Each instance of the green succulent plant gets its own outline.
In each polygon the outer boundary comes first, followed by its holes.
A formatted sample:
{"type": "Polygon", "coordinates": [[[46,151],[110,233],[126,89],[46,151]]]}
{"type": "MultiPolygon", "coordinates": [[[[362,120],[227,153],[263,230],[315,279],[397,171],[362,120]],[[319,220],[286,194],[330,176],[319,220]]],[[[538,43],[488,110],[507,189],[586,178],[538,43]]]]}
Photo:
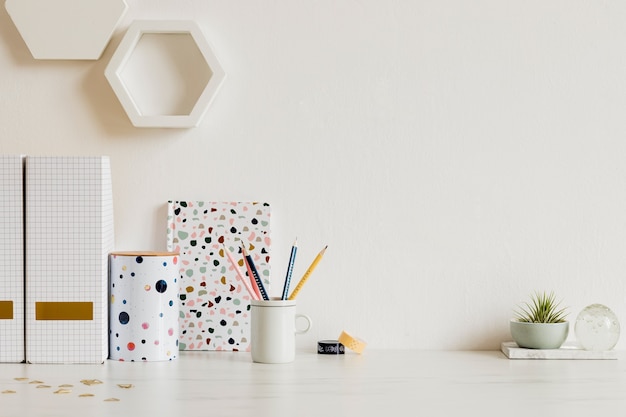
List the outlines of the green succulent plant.
{"type": "Polygon", "coordinates": [[[566,307],[561,308],[560,305],[561,301],[557,302],[553,292],[549,293],[544,292],[542,293],[537,292],[531,296],[531,301],[518,306],[518,310],[515,311],[516,319],[521,322],[532,323],[561,323],[566,321],[567,311],[566,307]]]}

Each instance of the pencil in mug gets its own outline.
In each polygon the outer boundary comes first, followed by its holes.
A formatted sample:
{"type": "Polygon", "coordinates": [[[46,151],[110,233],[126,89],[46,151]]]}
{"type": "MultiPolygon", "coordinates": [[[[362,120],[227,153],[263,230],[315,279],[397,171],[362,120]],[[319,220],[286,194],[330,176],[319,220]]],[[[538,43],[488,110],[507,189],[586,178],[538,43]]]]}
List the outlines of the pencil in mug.
{"type": "Polygon", "coordinates": [[[252,258],[247,252],[244,245],[242,243],[242,250],[247,267],[248,272],[252,278],[253,277],[261,296],[263,300],[269,300],[269,298],[256,268],[252,258]]]}
{"type": "Polygon", "coordinates": [[[251,298],[257,300],[260,298],[260,293],[258,296],[254,289],[248,281],[239,267],[239,266],[233,257],[231,252],[223,243],[223,248],[229,260],[236,272],[238,277],[242,282],[244,286],[250,295],[251,298]]]}
{"type": "Polygon", "coordinates": [[[305,284],[310,275],[316,267],[322,258],[328,246],[325,246],[318,254],[301,279],[287,300],[294,300],[304,284],[305,284]]]}
{"type": "Polygon", "coordinates": [[[290,256],[289,262],[285,279],[283,291],[282,293],[281,300],[287,300],[290,283],[297,251],[297,237],[293,244],[290,256]]]}

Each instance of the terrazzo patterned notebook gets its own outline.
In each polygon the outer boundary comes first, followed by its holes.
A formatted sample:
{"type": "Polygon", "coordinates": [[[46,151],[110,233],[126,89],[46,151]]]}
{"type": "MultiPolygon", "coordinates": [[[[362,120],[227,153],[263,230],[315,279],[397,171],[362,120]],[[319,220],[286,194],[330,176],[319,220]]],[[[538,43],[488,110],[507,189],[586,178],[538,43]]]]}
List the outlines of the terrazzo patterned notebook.
{"type": "Polygon", "coordinates": [[[24,292],[23,201],[23,156],[2,155],[0,159],[0,194],[2,198],[3,214],[0,218],[0,356],[0,362],[9,362],[16,363],[24,361],[24,292]]]}
{"type": "Polygon", "coordinates": [[[108,255],[113,248],[113,211],[110,164],[107,157],[28,157],[26,159],[26,185],[25,189],[26,221],[26,361],[30,363],[102,363],[108,356],[108,318],[107,309],[108,255]]]}
{"type": "Polygon", "coordinates": [[[224,246],[231,251],[241,268],[245,270],[240,249],[241,242],[248,242],[246,247],[252,257],[265,286],[269,289],[270,265],[270,207],[268,203],[238,202],[170,201],[168,205],[167,251],[180,253],[180,278],[179,349],[184,350],[209,350],[250,351],[250,297],[224,252],[224,246]]]}

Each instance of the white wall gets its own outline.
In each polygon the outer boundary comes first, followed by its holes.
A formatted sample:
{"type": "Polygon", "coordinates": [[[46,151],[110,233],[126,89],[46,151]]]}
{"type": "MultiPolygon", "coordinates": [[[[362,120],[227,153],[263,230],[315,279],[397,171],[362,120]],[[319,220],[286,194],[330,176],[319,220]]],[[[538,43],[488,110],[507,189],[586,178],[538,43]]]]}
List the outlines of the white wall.
{"type": "Polygon", "coordinates": [[[35,61],[3,7],[0,11],[0,152],[39,155],[109,155],[112,159],[117,250],[165,250],[165,204],[168,199],[261,200],[272,203],[274,293],[280,293],[290,247],[296,235],[300,246],[294,278],[298,278],[322,246],[329,244],[326,256],[298,298],[298,311],[312,315],[316,329],[298,340],[305,347],[320,339],[336,338],[342,328],[367,341],[370,348],[495,349],[509,337],[508,321],[514,306],[535,290],[555,290],[569,308],[572,321],[583,307],[596,301],[610,306],[626,324],[626,190],[626,3],[615,1],[418,0],[302,1],[128,0],[129,10],[100,61],[35,61]],[[228,76],[200,126],[192,129],[134,129],[102,73],[129,23],[136,19],[195,19],[213,46],[228,76]]]}

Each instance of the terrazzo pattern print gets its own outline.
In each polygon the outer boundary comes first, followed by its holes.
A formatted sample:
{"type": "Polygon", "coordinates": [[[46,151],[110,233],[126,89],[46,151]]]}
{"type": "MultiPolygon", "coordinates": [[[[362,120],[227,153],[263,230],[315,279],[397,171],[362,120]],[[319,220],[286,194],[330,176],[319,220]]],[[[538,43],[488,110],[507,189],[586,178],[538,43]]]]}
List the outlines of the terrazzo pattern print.
{"type": "Polygon", "coordinates": [[[133,255],[125,256],[112,254],[110,258],[110,288],[109,353],[110,359],[122,361],[163,361],[176,359],[178,352],[178,255],[150,256],[133,255]]]}
{"type": "Polygon", "coordinates": [[[270,207],[268,203],[247,202],[169,201],[168,206],[167,250],[180,253],[179,275],[180,279],[179,350],[207,350],[250,351],[250,296],[239,279],[224,250],[229,249],[245,275],[245,267],[240,247],[244,241],[268,292],[270,281],[270,207]]]}

